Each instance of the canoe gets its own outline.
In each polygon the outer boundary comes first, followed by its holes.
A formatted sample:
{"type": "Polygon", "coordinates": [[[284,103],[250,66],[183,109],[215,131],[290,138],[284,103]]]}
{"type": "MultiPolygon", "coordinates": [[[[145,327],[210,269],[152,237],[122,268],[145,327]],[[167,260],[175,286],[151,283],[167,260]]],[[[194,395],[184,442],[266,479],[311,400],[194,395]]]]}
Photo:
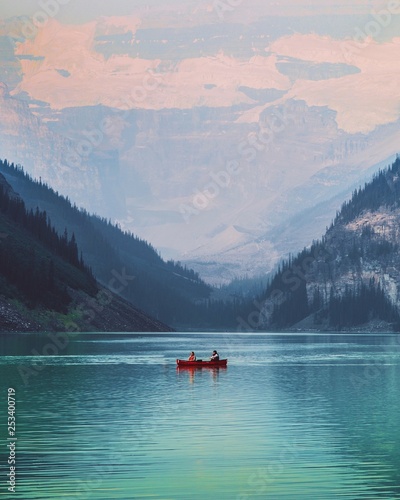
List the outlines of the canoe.
{"type": "Polygon", "coordinates": [[[217,361],[206,361],[200,360],[194,361],[182,360],[178,359],[176,360],[177,364],[177,367],[181,368],[186,367],[196,367],[200,368],[205,367],[226,367],[227,365],[227,359],[221,359],[217,361]]]}

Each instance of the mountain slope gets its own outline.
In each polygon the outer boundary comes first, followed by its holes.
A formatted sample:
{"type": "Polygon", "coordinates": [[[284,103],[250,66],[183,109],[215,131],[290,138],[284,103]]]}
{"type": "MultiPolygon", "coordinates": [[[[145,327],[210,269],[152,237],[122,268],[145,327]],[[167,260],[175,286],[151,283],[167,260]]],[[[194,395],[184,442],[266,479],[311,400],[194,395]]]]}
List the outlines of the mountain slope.
{"type": "Polygon", "coordinates": [[[328,329],[377,328],[377,321],[382,329],[398,329],[400,322],[400,256],[398,251],[400,244],[400,161],[398,157],[391,167],[377,173],[372,181],[354,192],[351,200],[345,203],[321,241],[314,242],[311,247],[283,263],[269,285],[263,300],[258,327],[264,328],[287,329],[328,329]]]}
{"type": "Polygon", "coordinates": [[[0,111],[2,118],[0,129],[3,155],[21,164],[35,178],[39,178],[90,211],[119,221],[122,226],[152,243],[165,254],[197,266],[211,282],[227,283],[231,278],[268,271],[288,252],[301,250],[308,235],[319,237],[333,216],[329,203],[315,227],[302,218],[299,232],[291,219],[349,189],[350,184],[363,182],[364,171],[396,152],[399,139],[399,69],[393,62],[398,52],[398,41],[394,23],[360,43],[350,37],[356,25],[365,24],[363,17],[351,16],[316,14],[312,5],[308,16],[290,16],[281,2],[259,2],[257,9],[232,9],[221,24],[215,9],[205,9],[183,27],[181,13],[172,21],[173,9],[160,25],[158,10],[146,14],[144,24],[140,8],[133,17],[103,17],[75,26],[52,17],[35,35],[27,37],[23,18],[5,19],[0,29],[0,111]],[[288,241],[279,236],[279,227],[287,222],[291,236],[288,241]],[[232,176],[227,170],[231,161],[239,166],[232,176]]]}
{"type": "Polygon", "coordinates": [[[69,200],[59,195],[46,185],[34,181],[19,168],[6,162],[0,162],[0,171],[17,192],[23,197],[28,207],[34,210],[38,207],[48,215],[52,223],[61,234],[66,228],[68,234],[74,234],[84,258],[100,282],[150,315],[168,324],[188,323],[195,318],[200,319],[202,314],[196,311],[196,304],[205,300],[209,297],[211,290],[193,271],[171,261],[165,262],[151,245],[105,220],[72,206],[69,200]]]}
{"type": "MultiPolygon", "coordinates": [[[[126,229],[153,243],[164,254],[184,261],[214,284],[225,283],[238,276],[256,275],[270,269],[286,252],[281,247],[296,251],[306,244],[304,238],[291,226],[291,242],[279,238],[279,227],[301,212],[328,200],[327,214],[313,230],[312,238],[319,237],[334,214],[329,208],[329,200],[340,193],[348,191],[349,185],[362,182],[366,171],[395,152],[399,138],[399,122],[380,126],[367,134],[348,134],[338,128],[332,110],[310,106],[296,99],[270,103],[257,112],[258,120],[241,119],[247,108],[197,108],[190,110],[135,110],[119,111],[106,106],[87,106],[53,111],[47,106],[34,106],[4,91],[0,95],[0,109],[4,116],[0,128],[3,156],[21,164],[32,177],[39,178],[89,211],[117,220],[126,229]],[[232,161],[239,166],[231,176],[226,169],[232,161]]],[[[300,222],[307,225],[307,217],[300,222]]]]}
{"type": "Polygon", "coordinates": [[[26,210],[24,202],[0,173],[0,331],[40,331],[45,330],[60,331],[85,331],[89,330],[110,331],[169,331],[168,327],[148,317],[125,301],[97,283],[90,269],[79,256],[74,234],[69,238],[66,231],[61,237],[51,225],[45,212],[38,210],[26,210]]]}

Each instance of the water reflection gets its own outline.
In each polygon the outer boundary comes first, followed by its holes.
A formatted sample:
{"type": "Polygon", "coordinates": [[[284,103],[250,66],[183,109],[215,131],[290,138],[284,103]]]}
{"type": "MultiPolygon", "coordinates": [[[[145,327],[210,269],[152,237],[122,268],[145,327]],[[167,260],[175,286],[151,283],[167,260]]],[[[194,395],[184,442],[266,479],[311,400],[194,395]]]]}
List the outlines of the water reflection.
{"type": "Polygon", "coordinates": [[[176,370],[177,370],[178,375],[184,376],[188,376],[188,381],[192,384],[195,380],[196,373],[198,374],[200,373],[202,377],[204,374],[210,374],[214,382],[217,382],[219,378],[220,370],[223,372],[227,370],[227,367],[207,367],[181,366],[177,366],[176,370]]]}
{"type": "MultiPolygon", "coordinates": [[[[17,412],[19,476],[16,499],[77,498],[116,499],[137,498],[201,500],[214,497],[222,500],[295,498],[304,500],[346,498],[400,498],[400,436],[397,431],[400,402],[400,346],[390,337],[330,336],[236,336],[229,349],[229,367],[176,368],[176,357],[183,357],[192,349],[201,352],[211,344],[221,346],[227,337],[179,335],[148,335],[115,337],[82,335],[59,355],[41,357],[42,370],[25,385],[18,371],[20,365],[30,366],[38,360],[30,353],[46,343],[45,338],[13,337],[9,343],[0,337],[0,393],[4,394],[11,385],[17,390],[17,412]]],[[[0,406],[0,433],[6,435],[5,405],[0,406]]]]}

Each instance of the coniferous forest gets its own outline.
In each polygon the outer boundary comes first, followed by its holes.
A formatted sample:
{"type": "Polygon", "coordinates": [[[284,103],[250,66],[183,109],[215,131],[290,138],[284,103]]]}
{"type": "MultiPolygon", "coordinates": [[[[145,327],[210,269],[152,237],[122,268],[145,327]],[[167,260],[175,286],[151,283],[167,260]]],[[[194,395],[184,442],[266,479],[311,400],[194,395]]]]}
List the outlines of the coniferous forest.
{"type": "Polygon", "coordinates": [[[61,237],[52,225],[45,212],[38,210],[27,210],[24,203],[20,198],[7,193],[4,185],[0,185],[0,212],[2,216],[2,239],[0,247],[0,273],[2,280],[8,282],[24,299],[30,307],[43,306],[53,310],[65,312],[71,299],[67,292],[67,286],[83,290],[92,295],[97,291],[96,281],[89,267],[85,265],[79,253],[74,234],[69,238],[66,230],[61,237]],[[75,272],[68,272],[74,268],[75,272]]]}
{"type": "Polygon", "coordinates": [[[178,262],[163,260],[154,247],[150,244],[108,220],[78,208],[66,197],[60,195],[40,180],[35,182],[21,167],[5,161],[0,162],[0,171],[28,206],[27,215],[23,217],[21,223],[46,239],[72,260],[72,264],[76,265],[92,275],[101,283],[152,317],[176,328],[196,328],[217,329],[236,328],[238,316],[250,308],[249,301],[237,296],[220,299],[214,298],[214,290],[202,280],[197,273],[178,262]],[[42,225],[39,229],[39,219],[42,225]]]}
{"type": "Polygon", "coordinates": [[[400,161],[398,157],[392,166],[377,173],[369,183],[353,192],[351,199],[345,202],[323,238],[298,254],[284,261],[268,284],[266,292],[259,300],[263,300],[265,305],[259,327],[269,329],[312,328],[318,330],[346,330],[375,321],[381,321],[390,329],[400,330],[399,308],[396,289],[400,286],[400,259],[398,253],[400,238],[400,182],[400,161]]]}
{"type": "Polygon", "coordinates": [[[392,166],[377,173],[369,184],[356,190],[350,200],[345,202],[322,239],[299,253],[283,261],[268,281],[264,292],[253,298],[252,294],[217,291],[202,281],[198,274],[177,262],[163,260],[154,247],[108,220],[79,209],[44,183],[32,180],[22,167],[0,161],[0,169],[7,181],[0,188],[0,212],[3,235],[14,234],[13,238],[3,237],[0,246],[0,277],[4,296],[21,297],[29,307],[43,306],[56,311],[65,311],[71,299],[67,288],[81,289],[93,296],[98,289],[96,280],[154,318],[179,329],[201,328],[206,329],[241,329],[244,320],[254,314],[254,303],[261,304],[258,323],[251,322],[250,328],[270,330],[350,330],[379,320],[391,329],[398,329],[400,324],[399,312],[394,290],[400,281],[400,261],[398,254],[400,235],[400,160],[396,159],[392,166]],[[17,245],[27,236],[35,243],[17,245]],[[66,264],[75,271],[64,273],[66,264]],[[8,182],[15,191],[7,189],[8,182]]]}

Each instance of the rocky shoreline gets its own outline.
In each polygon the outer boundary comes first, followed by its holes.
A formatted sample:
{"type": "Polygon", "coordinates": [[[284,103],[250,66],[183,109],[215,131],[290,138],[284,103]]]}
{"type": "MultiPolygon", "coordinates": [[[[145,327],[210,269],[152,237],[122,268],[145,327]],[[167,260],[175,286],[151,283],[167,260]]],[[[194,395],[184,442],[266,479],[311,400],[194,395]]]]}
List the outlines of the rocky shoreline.
{"type": "MultiPolygon", "coordinates": [[[[93,310],[79,308],[82,304],[83,298],[79,301],[75,300],[75,307],[71,309],[73,319],[69,319],[69,316],[64,317],[57,315],[52,311],[40,310],[34,310],[30,313],[28,309],[0,296],[0,332],[18,332],[22,333],[70,331],[95,332],[169,332],[174,330],[168,326],[148,316],[120,297],[113,294],[110,303],[105,305],[96,304],[93,310]],[[29,313],[36,319],[29,318],[29,313]],[[77,318],[77,310],[81,315],[77,318]],[[42,318],[38,322],[37,318],[42,318]]],[[[92,297],[90,304],[95,303],[92,297]]],[[[89,302],[89,296],[84,299],[89,302]]]]}
{"type": "Polygon", "coordinates": [[[38,323],[33,322],[20,313],[8,300],[3,297],[0,297],[0,331],[5,332],[36,332],[41,331],[41,327],[38,323]]]}

